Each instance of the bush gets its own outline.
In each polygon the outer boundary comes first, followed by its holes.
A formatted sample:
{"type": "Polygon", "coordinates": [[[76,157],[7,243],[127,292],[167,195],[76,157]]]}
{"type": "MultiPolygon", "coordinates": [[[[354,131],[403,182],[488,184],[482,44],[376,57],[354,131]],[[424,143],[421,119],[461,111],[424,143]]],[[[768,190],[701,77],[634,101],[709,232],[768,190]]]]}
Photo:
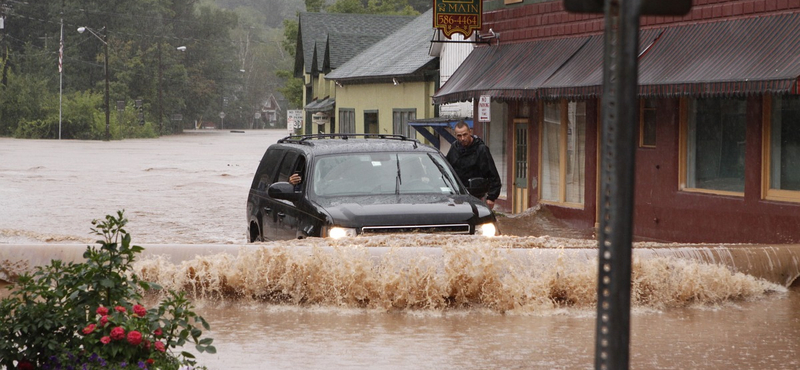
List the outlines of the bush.
{"type": "Polygon", "coordinates": [[[131,236],[123,229],[127,222],[120,210],[116,217],[109,215],[102,221],[94,220],[92,231],[103,237],[98,248],[89,246],[83,256],[87,261],[83,263],[65,263],[55,259],[48,265],[36,268],[33,273],[22,273],[13,285],[11,294],[0,303],[0,366],[9,369],[49,369],[72,368],[96,369],[108,367],[140,369],[152,364],[161,369],[176,369],[185,365],[195,366],[194,356],[186,351],[175,354],[171,351],[189,342],[194,343],[199,352],[216,353],[210,338],[200,339],[202,332],[196,325],[209,329],[208,323],[192,311],[193,307],[183,293],[168,292],[157,308],[146,309],[139,303],[143,292],[160,289],[157,285],[141,281],[131,270],[135,257],[144,248],[131,245],[131,236]]]}

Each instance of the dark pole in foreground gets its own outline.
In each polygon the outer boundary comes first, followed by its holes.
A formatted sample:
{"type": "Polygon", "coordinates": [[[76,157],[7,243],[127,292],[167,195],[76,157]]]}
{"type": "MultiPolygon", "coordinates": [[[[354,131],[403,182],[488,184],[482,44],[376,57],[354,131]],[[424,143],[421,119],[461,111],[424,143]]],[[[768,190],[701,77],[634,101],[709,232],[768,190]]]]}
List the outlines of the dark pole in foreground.
{"type": "Polygon", "coordinates": [[[638,37],[640,15],[683,15],[691,11],[691,0],[563,0],[566,11],[582,13],[605,13],[605,33],[603,82],[600,175],[598,250],[598,278],[597,289],[598,299],[596,325],[595,368],[599,370],[628,369],[629,361],[631,278],[635,156],[637,146],[635,133],[638,120],[638,37]]]}
{"type": "Polygon", "coordinates": [[[595,369],[628,369],[629,362],[632,232],[634,189],[635,141],[635,130],[638,114],[637,82],[638,78],[638,65],[637,61],[639,17],[641,0],[611,0],[605,2],[605,45],[602,110],[601,165],[600,217],[598,235],[598,301],[596,326],[595,369]]]}

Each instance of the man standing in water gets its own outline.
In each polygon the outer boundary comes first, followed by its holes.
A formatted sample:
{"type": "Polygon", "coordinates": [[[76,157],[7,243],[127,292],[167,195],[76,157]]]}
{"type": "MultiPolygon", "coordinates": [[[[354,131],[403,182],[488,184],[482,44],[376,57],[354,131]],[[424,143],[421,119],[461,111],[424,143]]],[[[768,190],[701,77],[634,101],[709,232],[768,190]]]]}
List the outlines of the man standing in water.
{"type": "Polygon", "coordinates": [[[501,181],[493,159],[489,150],[482,139],[472,134],[472,129],[463,121],[459,121],[454,128],[455,135],[457,140],[451,147],[446,157],[463,183],[469,186],[469,179],[478,177],[486,179],[489,185],[489,189],[487,194],[485,200],[489,208],[493,209],[495,202],[499,195],[501,190],[501,181]]]}

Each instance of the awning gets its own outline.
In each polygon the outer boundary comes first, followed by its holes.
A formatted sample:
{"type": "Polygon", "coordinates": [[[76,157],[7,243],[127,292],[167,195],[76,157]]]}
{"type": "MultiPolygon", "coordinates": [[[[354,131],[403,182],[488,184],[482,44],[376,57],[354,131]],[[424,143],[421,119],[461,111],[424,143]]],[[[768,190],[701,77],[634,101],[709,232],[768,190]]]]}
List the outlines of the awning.
{"type": "MultiPolygon", "coordinates": [[[[541,99],[555,99],[559,98],[574,99],[583,99],[591,97],[598,97],[602,95],[604,35],[595,35],[564,64],[543,83],[538,90],[537,97],[541,99]]],[[[663,32],[661,29],[640,31],[639,40],[639,55],[644,55],[663,32]]]]}
{"type": "Polygon", "coordinates": [[[325,98],[327,99],[315,100],[308,104],[304,107],[305,111],[314,113],[315,112],[320,112],[331,111],[335,104],[335,99],[331,98],[325,98]]]}
{"type": "Polygon", "coordinates": [[[458,117],[436,117],[438,118],[418,119],[412,120],[408,122],[408,125],[412,127],[436,147],[439,148],[440,144],[439,138],[428,130],[427,127],[431,128],[442,137],[450,143],[452,144],[457,139],[446,129],[449,128],[453,129],[458,122],[463,120],[471,129],[473,126],[473,122],[472,118],[458,117]]]}
{"type": "Polygon", "coordinates": [[[800,68],[800,13],[743,19],[666,28],[663,34],[640,60],[639,91],[641,96],[739,96],[769,93],[798,93],[798,79],[800,68]]]}
{"type": "MultiPolygon", "coordinates": [[[[739,96],[769,93],[800,93],[798,77],[800,73],[800,37],[797,32],[800,27],[800,13],[643,30],[639,34],[639,93],[641,97],[709,96],[739,96]]],[[[541,41],[476,48],[434,97],[434,103],[441,104],[489,95],[495,98],[555,99],[559,98],[582,99],[602,96],[602,86],[604,35],[596,35],[591,37],[541,41]]]]}
{"type": "Polygon", "coordinates": [[[590,37],[571,38],[489,46],[474,49],[449,79],[436,93],[433,98],[434,104],[439,104],[477,99],[482,95],[490,95],[494,98],[511,99],[534,99],[538,88],[579,49],[588,41],[590,37]]]}

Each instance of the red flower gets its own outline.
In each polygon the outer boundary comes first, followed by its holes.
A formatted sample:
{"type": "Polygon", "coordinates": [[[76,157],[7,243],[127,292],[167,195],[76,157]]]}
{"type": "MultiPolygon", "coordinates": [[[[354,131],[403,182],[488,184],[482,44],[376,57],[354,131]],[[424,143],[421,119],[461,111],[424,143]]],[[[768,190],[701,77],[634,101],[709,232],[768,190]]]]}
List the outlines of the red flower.
{"type": "Polygon", "coordinates": [[[122,313],[126,312],[126,308],[122,306],[117,306],[116,305],[115,310],[118,312],[122,313]]]}
{"type": "Polygon", "coordinates": [[[110,343],[111,339],[109,336],[103,336],[100,340],[101,343],[106,344],[110,343]]]}
{"type": "Polygon", "coordinates": [[[159,326],[153,333],[154,336],[158,337],[162,336],[163,333],[161,328],[159,326]]]}
{"type": "Polygon", "coordinates": [[[152,343],[148,340],[144,340],[144,345],[143,345],[146,350],[150,350],[151,344],[152,343]]]}
{"type": "Polygon", "coordinates": [[[141,343],[142,339],[142,335],[140,332],[133,330],[128,333],[127,338],[128,342],[133,346],[137,346],[141,343]]]}
{"type": "Polygon", "coordinates": [[[155,344],[156,351],[157,350],[161,352],[165,352],[165,347],[164,343],[160,341],[156,341],[155,344]]]}
{"type": "Polygon", "coordinates": [[[138,305],[138,304],[133,306],[133,310],[136,315],[140,317],[144,317],[146,315],[147,311],[142,305],[138,305]]]}
{"type": "Polygon", "coordinates": [[[94,324],[90,324],[82,330],[83,334],[87,335],[93,332],[96,327],[96,325],[94,324]]]}
{"type": "Polygon", "coordinates": [[[124,338],[125,336],[125,332],[123,328],[121,327],[116,327],[111,330],[110,336],[112,340],[120,340],[124,338]]]}
{"type": "Polygon", "coordinates": [[[26,360],[22,360],[18,362],[17,369],[24,370],[34,370],[35,368],[35,366],[30,362],[26,360]]]}
{"type": "Polygon", "coordinates": [[[100,322],[101,326],[105,326],[108,322],[108,317],[107,315],[103,315],[100,320],[100,322]]]}
{"type": "Polygon", "coordinates": [[[108,308],[101,306],[97,308],[96,313],[103,316],[108,314],[109,312],[108,308]]]}
{"type": "Polygon", "coordinates": [[[151,358],[150,358],[146,360],[147,364],[153,364],[155,361],[151,358]]]}

